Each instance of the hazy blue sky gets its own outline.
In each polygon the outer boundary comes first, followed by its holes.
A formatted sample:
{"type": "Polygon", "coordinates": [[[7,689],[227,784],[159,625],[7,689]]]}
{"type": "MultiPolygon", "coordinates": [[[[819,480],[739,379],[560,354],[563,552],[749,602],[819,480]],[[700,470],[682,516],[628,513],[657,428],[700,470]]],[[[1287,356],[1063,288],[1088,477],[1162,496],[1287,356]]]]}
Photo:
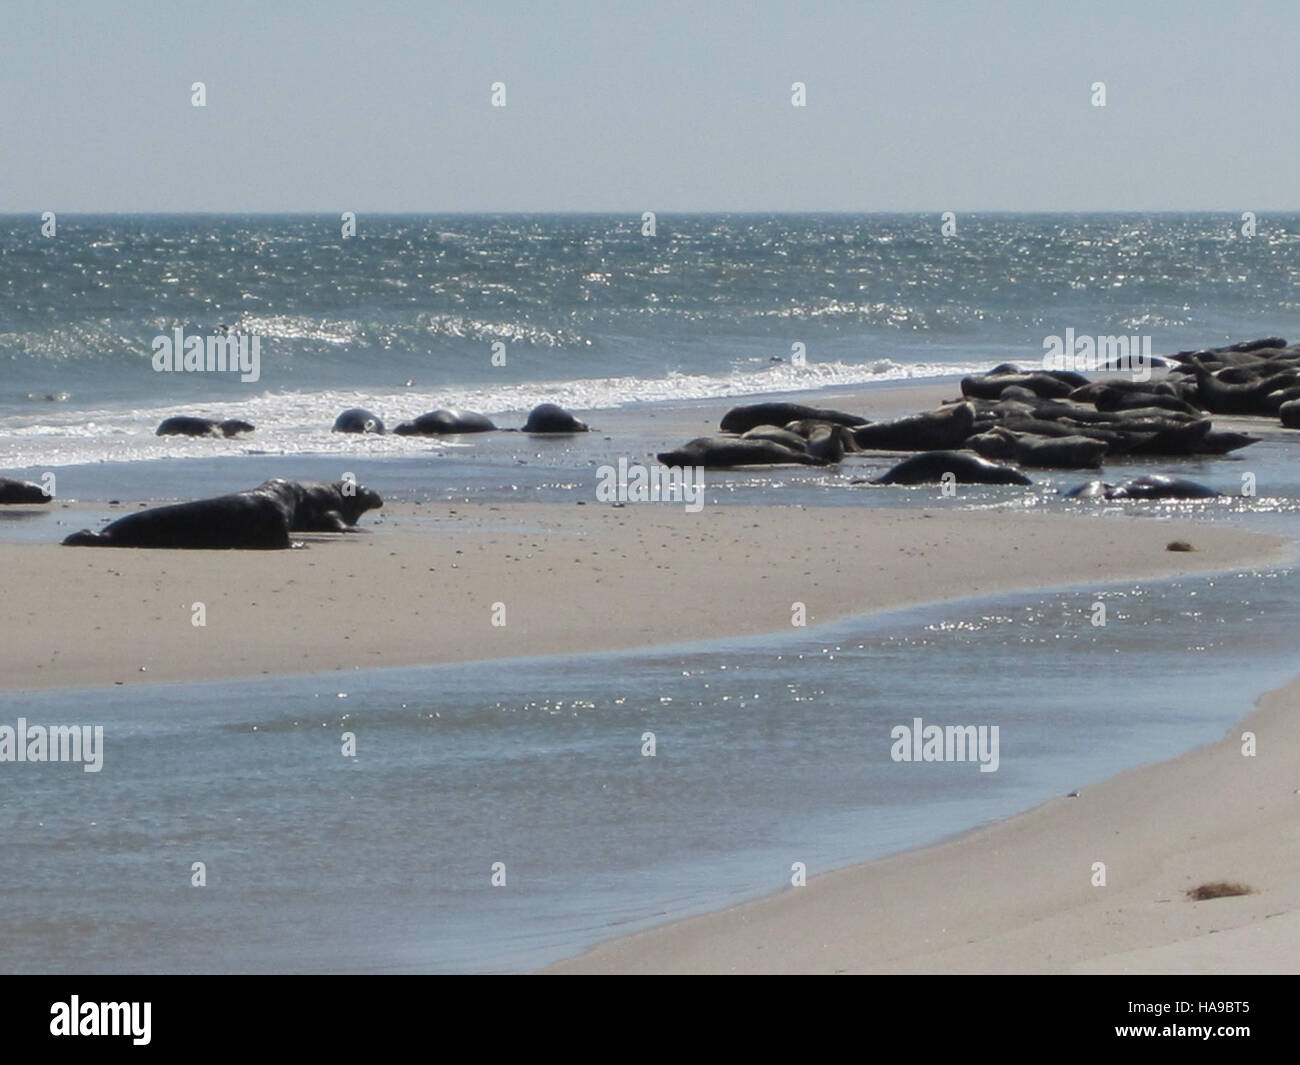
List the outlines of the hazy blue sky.
{"type": "Polygon", "coordinates": [[[283,211],[1066,210],[1297,209],[1300,168],[1300,5],[1295,0],[927,3],[672,2],[540,3],[488,0],[465,2],[112,2],[15,4],[6,0],[0,18],[0,211],[283,211]],[[206,82],[207,107],[192,108],[190,85],[206,82]],[[807,107],[791,106],[793,81],[807,83],[807,107]],[[491,107],[490,86],[506,83],[507,107],[491,107]],[[1106,84],[1107,107],[1092,107],[1090,85],[1106,84]]]}

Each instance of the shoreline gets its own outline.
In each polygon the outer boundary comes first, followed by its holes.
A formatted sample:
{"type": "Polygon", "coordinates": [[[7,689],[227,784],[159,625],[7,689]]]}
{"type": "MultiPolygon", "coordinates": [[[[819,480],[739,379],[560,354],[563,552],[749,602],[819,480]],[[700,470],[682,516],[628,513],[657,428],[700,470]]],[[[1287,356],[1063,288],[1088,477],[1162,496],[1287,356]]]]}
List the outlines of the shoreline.
{"type": "MultiPolygon", "coordinates": [[[[73,550],[48,542],[0,542],[14,632],[0,651],[0,692],[231,680],[663,647],[709,639],[781,633],[790,623],[792,602],[806,602],[809,627],[858,615],[1052,588],[1095,587],[1284,564],[1294,560],[1294,540],[1175,514],[1032,513],[1010,508],[969,509],[926,498],[902,509],[870,507],[854,507],[724,504],[691,515],[678,506],[484,502],[389,503],[369,531],[353,535],[304,535],[307,550],[283,552],[73,550]],[[489,619],[496,603],[507,605],[509,624],[495,629],[489,619]],[[1165,543],[1190,539],[1195,553],[1168,553],[1165,543]],[[194,603],[205,603],[205,626],[190,625],[194,603]]],[[[1284,967],[1277,929],[1293,922],[1300,941],[1300,885],[1283,877],[1254,823],[1260,804],[1224,823],[1208,845],[1179,837],[1158,849],[1160,823],[1116,817],[1115,803],[1146,803],[1145,775],[1233,745],[1232,733],[1223,741],[1089,785],[1078,799],[1058,799],[926,846],[810,877],[808,886],[606,940],[542,972],[1000,972],[1231,971],[1246,958],[1284,967]],[[1182,885],[1158,878],[1171,862],[1184,880],[1246,880],[1259,894],[1186,906],[1232,917],[1211,939],[1180,907],[1182,885]],[[1088,884],[1090,862],[1105,859],[1112,879],[1104,891],[1088,884]],[[1244,824],[1251,844],[1236,852],[1224,842],[1244,824]],[[1215,872],[1217,854],[1235,858],[1215,872]]],[[[955,378],[756,394],[840,407],[879,418],[934,406],[957,393],[955,378]]],[[[609,430],[683,436],[746,397],[616,408],[609,430]]],[[[1204,766],[1155,789],[1167,822],[1184,825],[1195,819],[1204,766]]],[[[1239,797],[1256,793],[1219,774],[1207,787],[1239,797]]],[[[104,505],[65,502],[68,520],[104,505]]],[[[1300,679],[1281,691],[1300,703],[1300,679]]],[[[1281,742],[1300,751],[1300,734],[1281,742]]]]}
{"type": "Polygon", "coordinates": [[[385,525],[365,534],[305,535],[306,549],[286,553],[70,548],[44,543],[0,543],[13,632],[0,648],[0,691],[215,680],[645,648],[730,636],[779,632],[792,625],[794,604],[803,603],[807,626],[880,610],[1041,588],[1151,579],[1284,564],[1293,556],[1290,539],[1190,521],[935,508],[881,509],[724,506],[692,514],[675,505],[461,504],[385,507],[385,525]],[[1167,552],[1164,545],[1175,538],[1191,539],[1195,552],[1167,552]],[[59,608],[50,609],[51,588],[59,591],[59,608]]]}
{"type": "Polygon", "coordinates": [[[677,973],[1076,974],[1293,974],[1300,966],[1300,847],[1293,830],[1300,760],[1299,677],[1259,697],[1252,711],[1220,739],[1166,761],[1138,766],[1077,792],[939,842],[810,877],[807,885],[620,937],[540,970],[549,974],[677,973]],[[1185,894],[1202,883],[1241,882],[1251,893],[1196,901],[1185,894]],[[1256,736],[1256,755],[1244,756],[1243,732],[1256,736]],[[1107,883],[1096,885],[1096,861],[1106,862],[1107,883]]]}

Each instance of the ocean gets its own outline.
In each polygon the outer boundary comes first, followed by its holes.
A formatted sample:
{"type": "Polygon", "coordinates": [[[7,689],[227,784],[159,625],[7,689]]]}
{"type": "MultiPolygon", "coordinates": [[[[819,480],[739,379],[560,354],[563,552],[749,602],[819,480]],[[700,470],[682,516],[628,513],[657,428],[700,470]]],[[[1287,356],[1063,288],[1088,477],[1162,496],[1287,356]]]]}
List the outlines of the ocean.
{"type": "MultiPolygon", "coordinates": [[[[813,873],[933,841],[1220,736],[1263,692],[1294,675],[1294,570],[1052,591],[895,611],[785,634],[619,653],[219,683],[0,694],[0,721],[97,721],[113,727],[102,774],[54,773],[10,764],[0,776],[0,895],[7,915],[0,964],[7,971],[493,971],[535,968],[611,935],[783,888],[796,861],[813,873]],[[998,773],[952,763],[904,773],[889,757],[889,730],[916,717],[947,723],[958,705],[962,722],[1000,722],[1004,743],[998,773]],[[1088,626],[1084,607],[1100,595],[1127,619],[1121,630],[1088,626]],[[338,757],[338,733],[353,723],[367,739],[355,763],[338,757]],[[214,869],[199,907],[184,871],[200,856],[214,869]],[[646,729],[667,738],[654,759],[640,754],[646,729]],[[504,862],[507,888],[489,885],[494,862],[504,862]]],[[[0,217],[0,474],[34,479],[53,471],[60,496],[110,515],[108,502],[188,498],[249,487],[270,476],[334,480],[346,469],[391,500],[594,502],[595,466],[677,445],[744,395],[835,397],[869,387],[884,409],[901,383],[949,381],[1004,361],[1037,364],[1052,334],[1147,335],[1156,354],[1269,335],[1300,339],[1300,216],[1261,218],[1258,235],[1243,238],[1234,215],[966,215],[946,238],[937,215],[659,215],[651,237],[634,216],[362,216],[348,239],[332,217],[66,216],[47,238],[37,217],[0,217]],[[442,440],[331,434],[339,410],[364,405],[392,424],[440,406],[478,410],[511,427],[543,400],[580,410],[595,432],[552,442],[510,433],[442,440]],[[155,372],[155,337],[212,334],[221,327],[260,339],[259,375],[155,372]],[[257,432],[231,440],[155,437],[157,422],[179,412],[248,419],[257,432]]],[[[1235,493],[1244,471],[1257,476],[1259,496],[1138,509],[1291,534],[1300,498],[1300,445],[1281,435],[1227,458],[1170,461],[1159,468],[1235,493]]],[[[933,491],[864,489],[849,483],[882,460],[852,457],[841,468],[718,472],[707,477],[706,505],[796,503],[840,508],[933,506],[933,491]]],[[[1084,478],[1051,472],[1028,490],[991,487],[964,492],[960,506],[1072,510],[1056,491],[1084,478]]],[[[0,538],[55,542],[73,519],[56,509],[0,519],[0,538]]],[[[1151,471],[1151,464],[1112,463],[1108,479],[1151,471]]]]}
{"type": "MultiPolygon", "coordinates": [[[[1157,354],[1271,332],[1300,337],[1300,216],[1260,218],[1258,235],[1243,238],[1234,215],[975,215],[959,217],[955,235],[943,237],[938,215],[662,215],[648,237],[638,216],[361,216],[355,237],[343,238],[336,218],[302,216],[68,216],[46,237],[37,216],[0,217],[0,469],[191,457],[202,452],[187,441],[152,437],[157,422],[175,412],[212,412],[257,424],[257,438],[230,444],[230,453],[355,454],[358,443],[328,433],[339,410],[366,405],[390,424],[438,407],[461,407],[501,417],[503,426],[542,400],[587,410],[962,374],[1008,360],[1040,361],[1045,337],[1065,333],[1150,336],[1157,354]],[[153,340],[181,327],[186,335],[212,335],[221,325],[260,338],[260,380],[244,384],[236,374],[158,373],[152,368],[153,340]]],[[[419,443],[392,438],[364,441],[366,455],[412,454],[419,443]]]]}

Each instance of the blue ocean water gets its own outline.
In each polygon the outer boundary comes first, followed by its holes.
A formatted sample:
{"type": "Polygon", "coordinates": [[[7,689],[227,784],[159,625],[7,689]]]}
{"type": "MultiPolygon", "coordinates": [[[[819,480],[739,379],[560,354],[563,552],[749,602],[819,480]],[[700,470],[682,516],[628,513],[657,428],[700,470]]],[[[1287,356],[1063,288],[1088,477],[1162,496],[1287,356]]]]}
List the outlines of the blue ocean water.
{"type": "MultiPolygon", "coordinates": [[[[66,766],[8,766],[0,776],[0,896],[10,917],[0,948],[5,970],[481,970],[529,968],[619,931],[782,888],[796,859],[815,872],[954,833],[1109,774],[1218,737],[1263,691],[1294,674],[1294,571],[1086,591],[1111,598],[1125,624],[1100,632],[1082,624],[1078,591],[900,612],[801,634],[626,654],[255,682],[0,695],[0,725],[18,718],[104,723],[108,745],[101,775],[66,766]],[[968,766],[898,767],[880,731],[919,712],[949,722],[955,704],[966,722],[1004,725],[1003,768],[985,775],[968,766]],[[362,741],[356,763],[339,756],[339,733],[354,724],[362,741]],[[210,863],[210,888],[189,888],[191,861],[210,863]],[[638,753],[646,727],[664,744],[654,761],[638,753]],[[502,860],[510,886],[491,888],[488,867],[502,860]],[[1003,679],[1029,673],[1037,683],[1009,689],[1003,679]]],[[[347,241],[331,217],[67,216],[50,239],[31,216],[0,219],[0,473],[58,476],[59,496],[100,507],[89,515],[53,507],[0,514],[0,538],[50,542],[114,513],[106,501],[183,498],[244,488],[272,476],[335,480],[345,468],[392,500],[592,502],[598,464],[650,455],[714,424],[736,395],[808,393],[823,403],[870,385],[873,416],[899,384],[1040,359],[1048,334],[1148,334],[1157,353],[1271,334],[1300,338],[1300,216],[1262,219],[1257,237],[1241,238],[1234,215],[965,215],[946,239],[935,216],[659,216],[655,237],[642,237],[640,219],[615,216],[363,217],[347,241]],[[555,441],[504,433],[450,440],[330,434],[340,408],[367,405],[391,423],[445,405],[481,410],[509,426],[545,399],[583,410],[596,432],[555,441]],[[153,371],[151,341],[162,333],[207,334],[223,325],[261,338],[260,380],[153,371]],[[258,432],[235,440],[156,438],[156,423],[176,412],[247,418],[258,432]]],[[[1116,522],[1137,511],[1291,534],[1300,497],[1300,442],[1283,431],[1228,458],[1175,460],[1161,466],[1232,495],[1205,503],[1110,508],[1116,522]],[[1258,495],[1240,496],[1243,472],[1258,480],[1258,495]]],[[[854,486],[886,461],[856,455],[837,468],[731,471],[707,477],[707,504],[893,507],[935,506],[936,491],[854,486]]],[[[953,506],[1096,511],[1055,494],[1078,476],[1041,473],[1032,489],[963,488],[953,506]]],[[[1149,471],[1149,465],[1113,463],[1109,480],[1149,471]]]]}
{"type": "MultiPolygon", "coordinates": [[[[968,215],[944,238],[937,217],[918,215],[661,215],[653,237],[643,235],[639,216],[362,216],[356,237],[342,238],[338,220],[323,216],[60,216],[55,236],[43,237],[38,216],[4,216],[0,225],[0,469],[195,455],[187,442],[151,438],[162,416],[195,409],[253,421],[258,438],[231,445],[294,454],[339,450],[328,430],[339,409],[369,406],[391,423],[444,405],[508,416],[547,399],[582,409],[812,388],[966,372],[1008,359],[1040,360],[1046,335],[1149,335],[1157,353],[1272,332],[1300,336],[1300,216],[1261,217],[1258,235],[1243,238],[1235,215],[1200,215],[968,215]],[[260,378],[244,384],[233,374],[155,373],[152,340],[162,334],[209,335],[222,326],[260,338],[260,378]],[[793,363],[794,345],[802,343],[806,365],[793,363]]],[[[381,455],[409,453],[414,444],[391,439],[367,444],[381,455]]]]}

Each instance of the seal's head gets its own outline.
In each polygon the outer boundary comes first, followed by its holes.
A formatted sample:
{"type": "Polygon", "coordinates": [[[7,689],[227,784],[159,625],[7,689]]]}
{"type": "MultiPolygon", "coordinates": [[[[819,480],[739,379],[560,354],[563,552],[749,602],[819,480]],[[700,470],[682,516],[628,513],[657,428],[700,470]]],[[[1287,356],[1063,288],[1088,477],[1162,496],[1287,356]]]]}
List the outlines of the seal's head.
{"type": "Polygon", "coordinates": [[[349,486],[342,482],[336,482],[334,486],[339,492],[342,499],[341,513],[348,524],[354,524],[360,516],[368,510],[382,508],[383,502],[379,494],[361,485],[349,486]]]}

